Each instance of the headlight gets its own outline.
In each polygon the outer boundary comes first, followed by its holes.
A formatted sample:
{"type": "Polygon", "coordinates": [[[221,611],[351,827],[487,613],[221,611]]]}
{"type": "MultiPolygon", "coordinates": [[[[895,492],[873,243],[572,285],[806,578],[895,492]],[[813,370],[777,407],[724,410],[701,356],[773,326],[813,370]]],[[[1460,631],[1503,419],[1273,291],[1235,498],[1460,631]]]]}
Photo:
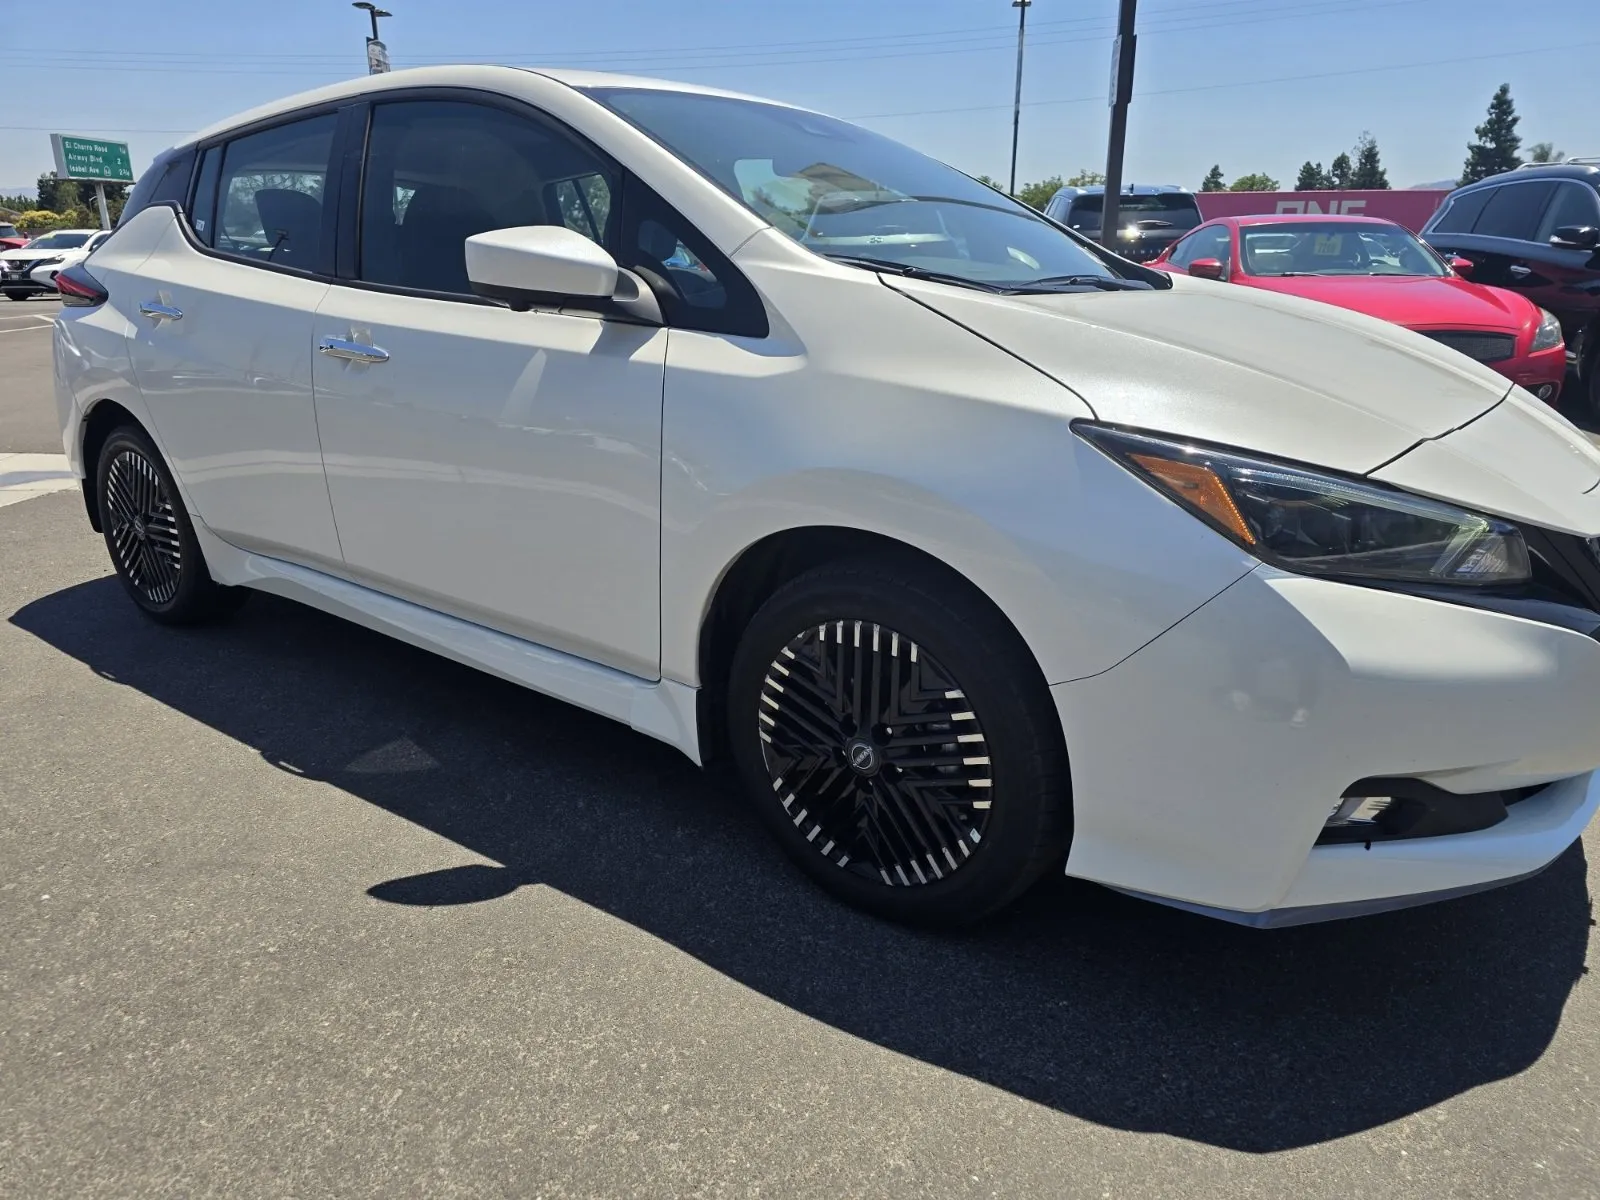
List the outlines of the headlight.
{"type": "Polygon", "coordinates": [[[1563,336],[1560,323],[1556,316],[1548,311],[1541,309],[1541,320],[1533,339],[1530,351],[1540,351],[1554,348],[1563,344],[1563,336]]]}
{"type": "Polygon", "coordinates": [[[1444,503],[1358,480],[1232,452],[1079,422],[1074,429],[1093,445],[1263,561],[1286,570],[1314,575],[1479,587],[1526,582],[1532,574],[1523,535],[1510,524],[1444,503]]]}
{"type": "Polygon", "coordinates": [[[62,256],[51,257],[33,260],[26,265],[29,271],[42,267],[55,265],[62,260],[62,256]]]}

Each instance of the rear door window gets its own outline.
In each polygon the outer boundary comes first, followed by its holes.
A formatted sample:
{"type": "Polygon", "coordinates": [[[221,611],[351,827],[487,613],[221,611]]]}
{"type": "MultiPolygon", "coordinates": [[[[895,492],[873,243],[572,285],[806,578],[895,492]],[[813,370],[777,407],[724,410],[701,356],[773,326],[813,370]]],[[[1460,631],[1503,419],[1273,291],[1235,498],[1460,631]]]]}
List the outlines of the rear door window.
{"type": "Polygon", "coordinates": [[[1532,240],[1555,187],[1554,182],[1539,181],[1504,185],[1495,190],[1472,229],[1476,236],[1523,240],[1532,240]]]}
{"type": "Polygon", "coordinates": [[[217,251],[256,262],[313,271],[323,270],[325,214],[324,199],[337,116],[328,114],[282,125],[229,142],[222,153],[217,186],[214,228],[208,231],[210,244],[217,251]]]}

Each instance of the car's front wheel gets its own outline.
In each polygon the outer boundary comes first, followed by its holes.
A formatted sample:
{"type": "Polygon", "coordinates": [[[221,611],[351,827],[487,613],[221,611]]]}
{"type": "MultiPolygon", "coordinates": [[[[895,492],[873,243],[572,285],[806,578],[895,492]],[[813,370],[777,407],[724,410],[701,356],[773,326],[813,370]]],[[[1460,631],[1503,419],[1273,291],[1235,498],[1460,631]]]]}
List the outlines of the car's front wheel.
{"type": "Polygon", "coordinates": [[[102,532],[117,575],[134,602],[153,619],[166,624],[193,624],[234,610],[248,594],[243,589],[223,587],[213,582],[171,474],[158,451],[143,430],[129,424],[114,431],[106,440],[99,455],[96,484],[102,532]]]}
{"type": "Polygon", "coordinates": [[[28,298],[30,293],[28,291],[13,289],[6,289],[3,294],[10,300],[15,301],[22,301],[28,298]]]}
{"type": "Polygon", "coordinates": [[[746,791],[792,858],[827,890],[849,902],[894,919],[940,925],[967,925],[1007,905],[1062,856],[1069,832],[1069,783],[1064,740],[1042,676],[1021,638],[984,600],[963,585],[909,563],[900,569],[862,559],[811,570],[780,589],[753,618],[735,655],[730,682],[728,719],[735,757],[746,791]]]}

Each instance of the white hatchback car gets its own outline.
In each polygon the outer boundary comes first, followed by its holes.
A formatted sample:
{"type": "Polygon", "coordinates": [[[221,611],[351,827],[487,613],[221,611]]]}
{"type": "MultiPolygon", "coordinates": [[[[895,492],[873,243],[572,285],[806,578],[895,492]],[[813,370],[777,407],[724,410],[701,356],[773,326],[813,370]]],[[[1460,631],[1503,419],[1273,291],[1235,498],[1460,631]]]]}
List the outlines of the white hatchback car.
{"type": "Polygon", "coordinates": [[[90,262],[63,273],[54,352],[64,441],[126,591],[157,621],[188,622],[224,612],[251,588],[291,597],[626,723],[699,761],[728,748],[750,799],[799,866],[840,897],[896,918],[959,924],[996,910],[1049,868],[1248,925],[1294,924],[1460,895],[1536,873],[1577,840],[1600,801],[1600,457],[1581,434],[1491,370],[1402,328],[1312,302],[1166,277],[1117,258],[964,175],[876,134],[806,110],[701,88],[590,74],[466,66],[398,72],[307,93],[215,126],[161,156],[136,188],[118,231],[90,262]]]}

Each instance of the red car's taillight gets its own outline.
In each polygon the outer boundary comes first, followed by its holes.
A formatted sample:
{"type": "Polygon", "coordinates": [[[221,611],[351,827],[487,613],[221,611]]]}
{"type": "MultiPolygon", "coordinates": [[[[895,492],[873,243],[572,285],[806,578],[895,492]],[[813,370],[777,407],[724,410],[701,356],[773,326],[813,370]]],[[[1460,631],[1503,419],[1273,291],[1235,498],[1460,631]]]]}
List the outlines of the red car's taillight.
{"type": "Polygon", "coordinates": [[[108,300],[108,293],[96,278],[87,272],[81,263],[65,268],[56,274],[54,281],[64,306],[75,307],[96,307],[108,300]]]}

